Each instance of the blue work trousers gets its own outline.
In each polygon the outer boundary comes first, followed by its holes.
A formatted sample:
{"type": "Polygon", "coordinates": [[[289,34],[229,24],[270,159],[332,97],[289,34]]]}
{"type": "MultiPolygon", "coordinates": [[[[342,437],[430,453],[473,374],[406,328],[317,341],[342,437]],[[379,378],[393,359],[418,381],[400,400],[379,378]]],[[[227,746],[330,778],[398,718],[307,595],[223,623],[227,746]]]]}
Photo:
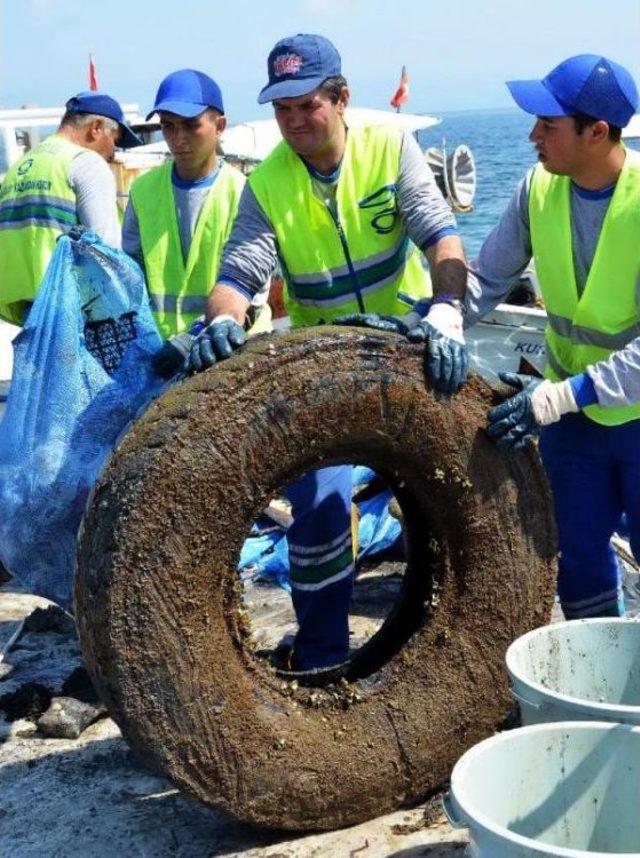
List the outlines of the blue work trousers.
{"type": "Polygon", "coordinates": [[[298,622],[298,630],[294,645],[295,667],[306,670],[326,667],[343,662],[348,655],[349,635],[349,610],[353,587],[354,565],[351,525],[352,466],[336,466],[310,471],[284,490],[291,503],[293,520],[287,534],[289,553],[292,599],[298,622]]]}
{"type": "Polygon", "coordinates": [[[543,429],[540,440],[540,451],[552,489],[560,550],[558,590],[563,611],[567,619],[600,616],[618,616],[624,613],[618,562],[610,541],[625,513],[631,549],[636,559],[640,559],[640,419],[617,426],[604,426],[579,413],[564,416],[559,422],[543,429]]]}

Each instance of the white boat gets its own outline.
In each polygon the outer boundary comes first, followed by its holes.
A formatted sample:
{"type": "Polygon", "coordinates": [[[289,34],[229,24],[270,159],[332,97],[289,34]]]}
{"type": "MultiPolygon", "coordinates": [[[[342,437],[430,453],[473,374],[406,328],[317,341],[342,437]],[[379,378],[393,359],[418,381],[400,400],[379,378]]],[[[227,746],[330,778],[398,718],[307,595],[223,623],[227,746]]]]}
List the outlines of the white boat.
{"type": "Polygon", "coordinates": [[[627,126],[622,131],[622,139],[625,140],[640,139],[640,113],[633,116],[627,126]]]}

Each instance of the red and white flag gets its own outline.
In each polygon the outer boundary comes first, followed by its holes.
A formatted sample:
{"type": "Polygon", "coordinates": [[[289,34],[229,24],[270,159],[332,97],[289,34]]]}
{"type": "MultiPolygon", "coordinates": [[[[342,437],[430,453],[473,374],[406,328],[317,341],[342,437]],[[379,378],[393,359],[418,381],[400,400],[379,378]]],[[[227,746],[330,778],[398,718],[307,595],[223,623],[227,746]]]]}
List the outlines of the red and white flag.
{"type": "Polygon", "coordinates": [[[98,91],[98,86],[95,67],[93,61],[91,53],[89,56],[89,91],[98,91]]]}
{"type": "Polygon", "coordinates": [[[409,86],[408,77],[405,66],[403,66],[399,85],[390,102],[391,106],[395,108],[399,111],[401,105],[407,101],[409,96],[409,86]]]}

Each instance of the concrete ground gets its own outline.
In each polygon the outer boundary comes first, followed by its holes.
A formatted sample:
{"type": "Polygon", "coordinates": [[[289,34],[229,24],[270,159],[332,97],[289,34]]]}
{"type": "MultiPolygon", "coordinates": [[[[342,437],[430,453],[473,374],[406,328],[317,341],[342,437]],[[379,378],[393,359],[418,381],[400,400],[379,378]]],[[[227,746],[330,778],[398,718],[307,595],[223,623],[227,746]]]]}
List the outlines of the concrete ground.
{"type": "MultiPolygon", "coordinates": [[[[0,706],[0,716],[6,715],[6,696],[11,697],[14,721],[0,720],[0,855],[15,858],[78,858],[97,853],[102,858],[184,856],[243,856],[249,858],[406,858],[417,856],[467,858],[469,849],[466,832],[452,830],[441,811],[440,796],[417,808],[400,811],[345,830],[301,837],[262,830],[228,819],[179,792],[170,782],[148,771],[123,738],[114,722],[103,715],[75,739],[46,738],[37,726],[38,692],[45,685],[57,695],[62,694],[83,663],[76,639],[64,629],[65,617],[58,618],[63,628],[37,628],[26,633],[20,622],[37,608],[47,608],[46,600],[25,594],[12,581],[0,587],[0,706]]],[[[402,579],[398,564],[386,564],[364,573],[357,586],[352,619],[352,644],[354,648],[375,631],[392,604],[402,579]]],[[[283,633],[294,628],[289,596],[280,589],[248,583],[245,596],[258,648],[273,649],[283,633]]],[[[626,594],[631,614],[640,612],[640,590],[636,566],[627,565],[626,594]]],[[[554,619],[561,619],[560,610],[554,611],[554,619]]]]}
{"type": "MultiPolygon", "coordinates": [[[[17,858],[71,858],[98,853],[102,858],[129,856],[185,856],[243,856],[247,858],[407,858],[424,855],[437,858],[466,855],[466,833],[452,830],[442,814],[439,797],[414,809],[400,811],[345,830],[301,837],[265,831],[228,819],[180,793],[170,782],[148,771],[122,738],[113,720],[102,716],[75,740],[45,738],[31,719],[0,720],[0,854],[17,858]]],[[[47,632],[24,634],[16,641],[22,619],[48,604],[46,600],[24,594],[11,582],[0,587],[0,649],[7,651],[4,663],[14,667],[0,682],[0,696],[42,683],[61,684],[65,676],[77,668],[80,654],[62,634],[47,632]]],[[[257,606],[256,621],[274,612],[285,621],[289,602],[282,591],[273,591],[273,599],[266,598],[266,590],[257,589],[250,596],[257,606]]],[[[391,590],[397,587],[398,576],[391,569],[388,577],[391,590]]],[[[380,587],[380,576],[376,576],[375,587],[380,587]]]]}

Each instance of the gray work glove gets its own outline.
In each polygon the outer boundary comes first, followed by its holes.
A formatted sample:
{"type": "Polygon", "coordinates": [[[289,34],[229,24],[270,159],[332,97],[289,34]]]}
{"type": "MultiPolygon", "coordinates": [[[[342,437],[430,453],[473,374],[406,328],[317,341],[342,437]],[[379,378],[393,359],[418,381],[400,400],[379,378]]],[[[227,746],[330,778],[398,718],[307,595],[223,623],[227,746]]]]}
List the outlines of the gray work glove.
{"type": "Polygon", "coordinates": [[[218,361],[223,360],[231,356],[234,351],[246,343],[246,335],[243,328],[230,316],[222,315],[215,318],[196,338],[190,350],[187,367],[189,372],[196,373],[214,365],[218,361]]]}

